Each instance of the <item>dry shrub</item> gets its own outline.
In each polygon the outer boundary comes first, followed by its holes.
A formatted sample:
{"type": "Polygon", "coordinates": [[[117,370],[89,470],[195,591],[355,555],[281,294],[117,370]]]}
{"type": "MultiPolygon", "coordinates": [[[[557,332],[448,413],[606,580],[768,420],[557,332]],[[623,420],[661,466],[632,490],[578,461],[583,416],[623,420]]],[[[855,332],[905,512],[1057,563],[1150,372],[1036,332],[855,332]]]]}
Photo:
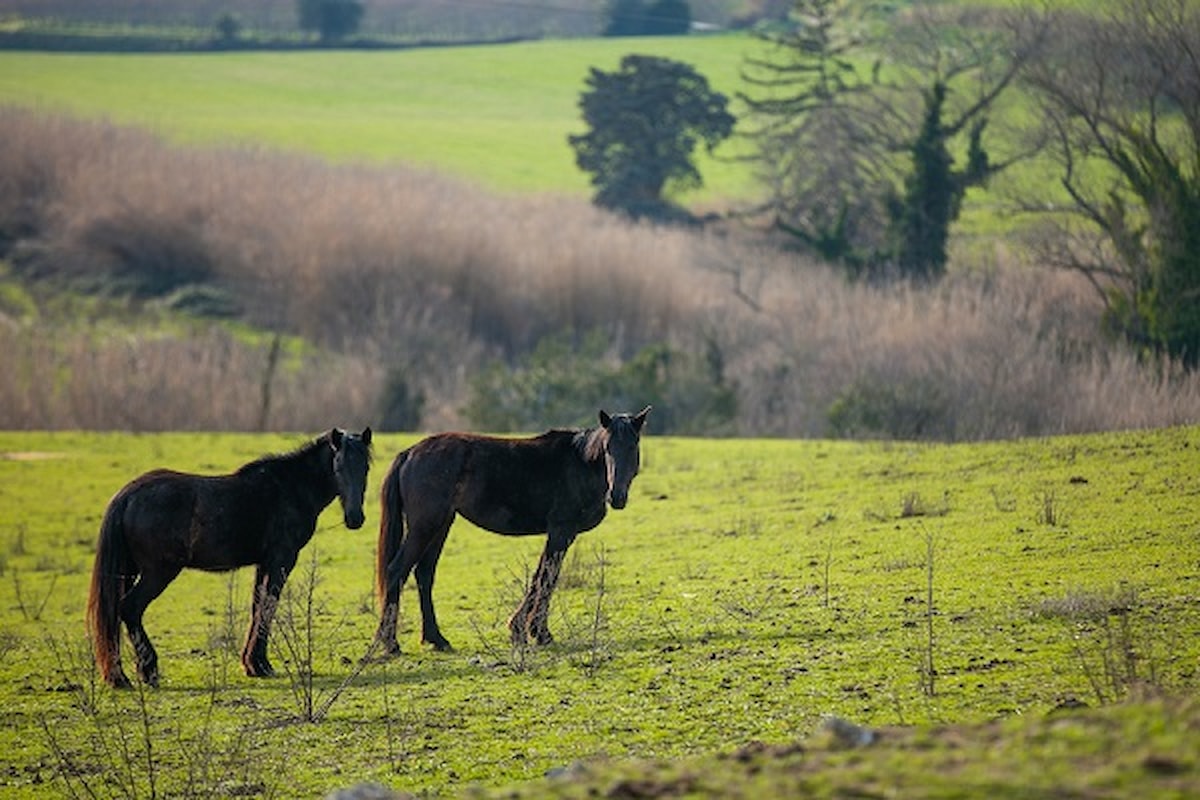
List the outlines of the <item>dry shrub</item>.
{"type": "MultiPolygon", "coordinates": [[[[716,351],[738,392],[737,434],[828,436],[831,410],[857,407],[872,425],[849,426],[855,435],[964,439],[1173,424],[1200,418],[1200,379],[1169,366],[1143,365],[1125,351],[1099,340],[1099,309],[1091,290],[1072,276],[1008,264],[975,274],[962,267],[935,289],[852,285],[832,270],[739,236],[628,224],[577,199],[552,196],[501,197],[435,174],[399,167],[329,164],[312,158],[250,149],[175,149],[140,131],[0,108],[0,226],[18,274],[77,277],[128,270],[169,275],[168,284],[197,280],[219,283],[255,326],[299,335],[318,347],[303,363],[275,376],[270,426],[298,429],[366,424],[380,408],[385,376],[400,372],[425,400],[422,428],[460,426],[469,377],[497,359],[514,364],[549,334],[602,332],[619,358],[659,342],[697,354],[716,351]]],[[[249,428],[256,424],[267,351],[208,328],[195,336],[140,337],[132,342],[15,324],[3,332],[0,424],[10,427],[249,428]]]]}
{"type": "Polygon", "coordinates": [[[0,427],[8,429],[116,429],[140,431],[179,430],[257,430],[262,428],[313,431],[335,426],[358,427],[373,420],[379,377],[374,365],[363,359],[310,352],[285,360],[276,371],[269,368],[269,346],[242,343],[220,327],[211,327],[187,336],[168,335],[124,336],[87,329],[63,330],[57,326],[38,323],[24,326],[0,325],[0,427]],[[264,381],[272,377],[264,424],[264,381]]]}
{"type": "Polygon", "coordinates": [[[847,286],[834,274],[807,268],[802,280],[775,278],[765,290],[769,323],[741,335],[756,358],[730,356],[730,361],[753,370],[739,380],[760,386],[758,407],[742,404],[743,420],[754,431],[783,434],[828,435],[829,410],[855,393],[875,390],[896,401],[895,414],[928,412],[923,430],[906,429],[914,418],[884,419],[878,427],[853,433],[887,437],[907,433],[921,438],[976,439],[1175,424],[1195,421],[1200,410],[1200,379],[1169,364],[1142,364],[1125,349],[1098,340],[1100,309],[1090,289],[1075,275],[1007,267],[986,275],[956,274],[935,288],[847,286]]]}

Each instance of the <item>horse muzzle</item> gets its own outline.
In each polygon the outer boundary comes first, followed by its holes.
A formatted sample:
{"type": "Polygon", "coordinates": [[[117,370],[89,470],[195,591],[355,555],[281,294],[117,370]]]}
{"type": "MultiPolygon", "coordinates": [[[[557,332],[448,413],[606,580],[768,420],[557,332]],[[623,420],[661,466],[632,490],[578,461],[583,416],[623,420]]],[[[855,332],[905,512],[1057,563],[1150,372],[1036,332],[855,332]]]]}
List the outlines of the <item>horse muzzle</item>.
{"type": "Polygon", "coordinates": [[[610,492],[609,498],[609,502],[612,508],[618,510],[622,509],[627,505],[628,499],[628,491],[623,491],[614,490],[610,492]]]}
{"type": "Polygon", "coordinates": [[[356,530],[362,527],[365,521],[365,516],[362,509],[356,510],[348,510],[344,512],[344,523],[347,528],[352,530],[356,530]]]}

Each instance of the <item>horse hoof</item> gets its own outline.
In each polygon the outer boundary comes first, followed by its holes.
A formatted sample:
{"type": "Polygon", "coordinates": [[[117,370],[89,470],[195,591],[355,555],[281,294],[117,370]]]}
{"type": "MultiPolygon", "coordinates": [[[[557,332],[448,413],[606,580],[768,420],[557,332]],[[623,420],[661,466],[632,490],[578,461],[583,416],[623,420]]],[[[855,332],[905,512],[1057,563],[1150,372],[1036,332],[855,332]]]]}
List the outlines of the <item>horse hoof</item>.
{"type": "Polygon", "coordinates": [[[128,689],[132,688],[132,683],[125,674],[122,673],[110,679],[110,685],[116,689],[128,689]]]}
{"type": "Polygon", "coordinates": [[[397,641],[393,640],[389,641],[377,640],[372,649],[379,648],[381,657],[388,657],[400,655],[402,651],[400,646],[397,641]]]}
{"type": "Polygon", "coordinates": [[[528,623],[518,612],[510,620],[508,624],[512,646],[517,647],[523,646],[528,642],[533,639],[533,634],[529,627],[528,623]]]}
{"type": "Polygon", "coordinates": [[[248,677],[257,678],[266,678],[273,677],[275,673],[271,665],[266,662],[259,662],[245,665],[245,672],[248,677]]]}

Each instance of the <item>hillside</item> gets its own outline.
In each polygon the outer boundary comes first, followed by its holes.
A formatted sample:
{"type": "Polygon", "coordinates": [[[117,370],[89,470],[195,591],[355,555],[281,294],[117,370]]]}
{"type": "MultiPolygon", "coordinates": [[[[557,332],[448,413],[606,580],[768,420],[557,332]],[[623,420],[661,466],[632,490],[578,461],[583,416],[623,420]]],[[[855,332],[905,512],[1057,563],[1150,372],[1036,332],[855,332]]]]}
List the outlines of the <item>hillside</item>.
{"type": "MultiPolygon", "coordinates": [[[[4,426],[26,428],[307,429],[338,412],[347,425],[380,424],[396,429],[563,424],[590,419],[596,404],[636,408],[653,401],[670,432],[705,435],[864,436],[961,440],[1179,424],[1200,417],[1200,377],[1113,338],[1111,300],[1078,272],[1050,268],[1036,257],[1061,241],[1042,227],[1018,228],[996,196],[967,195],[967,218],[952,230],[950,276],[937,287],[853,282],[734,214],[701,230],[639,226],[593,208],[566,141],[578,125],[577,97],[588,67],[612,65],[631,47],[694,63],[722,92],[736,93],[751,36],[743,34],[653,39],[595,39],[385,52],[337,51],[168,55],[0,54],[5,183],[0,186],[0,310],[5,316],[4,426]]],[[[743,210],[757,195],[736,139],[701,164],[705,189],[676,198],[697,212],[743,210]]],[[[1036,164],[1012,179],[1027,186],[1052,186],[1036,164]]],[[[1018,102],[1010,126],[1029,118],[1018,102]]]]}
{"type": "MultiPolygon", "coordinates": [[[[0,52],[0,102],[134,125],[162,135],[174,143],[266,148],[317,155],[338,163],[369,163],[434,169],[495,191],[564,193],[583,198],[590,193],[586,175],[578,170],[566,137],[581,130],[578,102],[589,68],[614,69],[625,54],[635,52],[682,60],[695,65],[717,90],[732,95],[739,84],[738,71],[752,40],[744,35],[679,38],[556,40],[479,47],[423,48],[403,51],[197,54],[59,54],[0,52]]],[[[681,199],[700,203],[749,195],[750,188],[745,166],[727,163],[740,144],[731,141],[712,158],[698,153],[705,184],[702,192],[681,199]]]]}
{"type": "Polygon", "coordinates": [[[1026,269],[1008,257],[982,271],[961,271],[934,288],[849,283],[832,269],[750,237],[637,225],[600,212],[581,198],[497,195],[432,173],[402,167],[328,164],[308,157],[249,148],[172,147],[144,131],[8,108],[0,112],[4,184],[0,184],[0,223],[7,261],[1,263],[0,324],[0,425],[23,429],[309,429],[330,424],[428,430],[469,425],[471,404],[495,404],[536,426],[588,421],[598,404],[630,409],[654,402],[671,432],[711,435],[836,435],[966,439],[1178,424],[1200,417],[1200,377],[1156,364],[1097,336],[1101,311],[1095,293],[1080,276],[1026,269]],[[551,414],[547,397],[570,400],[551,414]]]}

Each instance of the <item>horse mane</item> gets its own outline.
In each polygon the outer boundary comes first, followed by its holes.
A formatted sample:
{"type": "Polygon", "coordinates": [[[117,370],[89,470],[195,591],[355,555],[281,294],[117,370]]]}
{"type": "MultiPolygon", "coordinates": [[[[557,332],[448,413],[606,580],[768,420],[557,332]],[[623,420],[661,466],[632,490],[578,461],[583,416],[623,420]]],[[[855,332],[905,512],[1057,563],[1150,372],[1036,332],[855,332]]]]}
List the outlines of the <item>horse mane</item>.
{"type": "Polygon", "coordinates": [[[302,461],[316,449],[323,446],[328,448],[330,437],[328,431],[315,439],[305,443],[286,453],[268,454],[247,463],[236,470],[235,474],[244,474],[265,467],[269,467],[284,462],[291,462],[302,461]]]}
{"type": "Polygon", "coordinates": [[[575,432],[573,442],[575,446],[586,462],[593,462],[603,458],[610,434],[607,429],[600,427],[579,430],[575,432]]]}

